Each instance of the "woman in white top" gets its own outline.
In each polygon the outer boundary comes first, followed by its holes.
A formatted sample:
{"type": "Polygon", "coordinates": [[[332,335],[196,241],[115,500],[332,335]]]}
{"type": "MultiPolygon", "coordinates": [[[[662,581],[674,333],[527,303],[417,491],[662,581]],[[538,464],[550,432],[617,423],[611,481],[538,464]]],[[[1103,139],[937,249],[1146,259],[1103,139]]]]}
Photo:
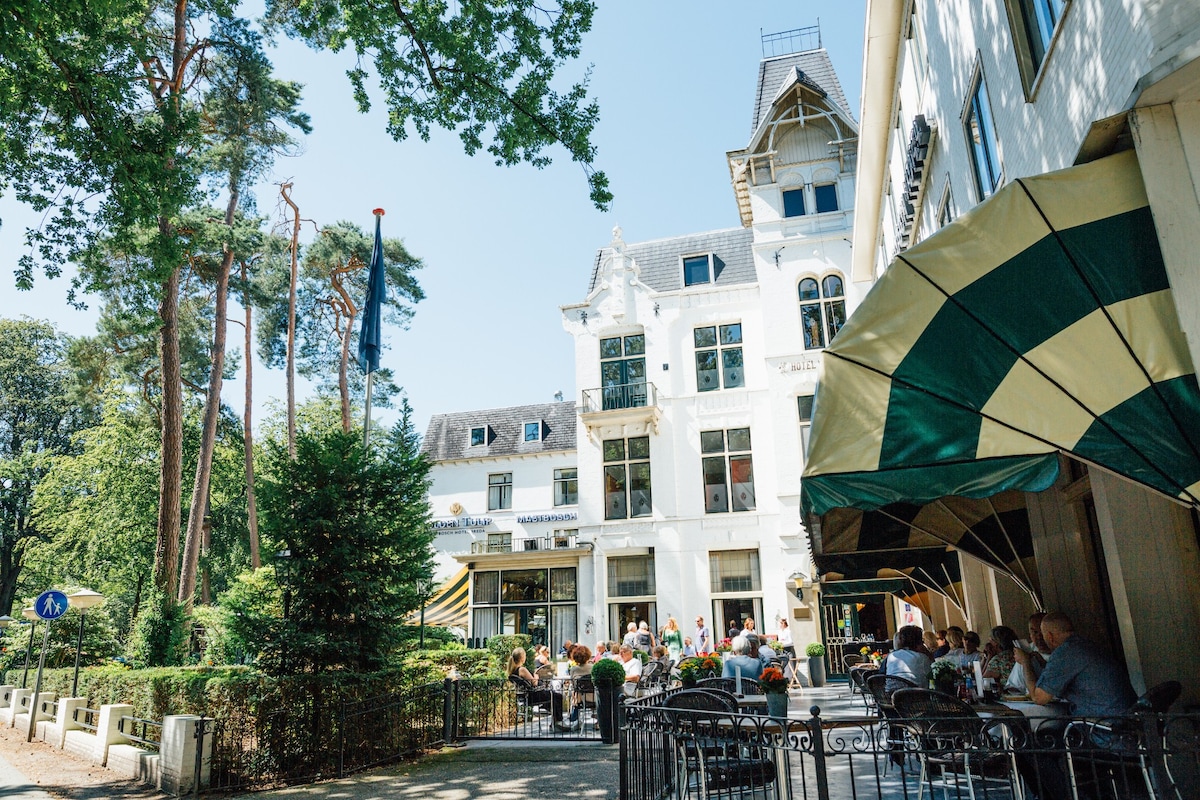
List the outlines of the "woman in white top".
{"type": "Polygon", "coordinates": [[[894,638],[894,649],[888,656],[884,666],[884,673],[908,679],[921,689],[928,686],[932,661],[923,651],[922,629],[916,626],[903,626],[898,630],[894,638]]]}

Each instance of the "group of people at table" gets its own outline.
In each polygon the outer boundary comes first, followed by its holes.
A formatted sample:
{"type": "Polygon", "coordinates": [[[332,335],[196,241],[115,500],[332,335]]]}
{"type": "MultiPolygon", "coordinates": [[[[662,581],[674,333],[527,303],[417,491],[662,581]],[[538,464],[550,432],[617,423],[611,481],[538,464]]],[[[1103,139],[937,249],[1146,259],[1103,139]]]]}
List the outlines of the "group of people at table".
{"type": "MultiPolygon", "coordinates": [[[[659,661],[661,674],[668,676],[681,659],[713,652],[712,637],[701,616],[696,619],[696,638],[683,636],[676,619],[671,616],[656,638],[645,621],[629,624],[622,642],[600,641],[594,653],[584,645],[566,641],[557,656],[570,660],[566,676],[574,681],[591,673],[591,666],[604,658],[619,661],[625,671],[625,693],[632,695],[637,691],[645,670],[644,660],[635,653],[639,650],[650,657],[645,662],[659,661]]],[[[508,661],[507,674],[511,680],[525,682],[526,701],[532,704],[550,704],[555,726],[561,730],[577,730],[580,723],[580,712],[586,703],[594,700],[577,692],[568,719],[563,723],[563,694],[552,682],[558,676],[550,650],[546,645],[536,645],[532,664],[527,664],[528,654],[523,647],[514,648],[508,661]]],[[[787,620],[780,620],[780,634],[776,640],[778,652],[754,632],[755,621],[747,617],[741,629],[731,629],[730,655],[724,660],[723,677],[757,678],[766,667],[795,656],[787,620]]]]}
{"type": "Polygon", "coordinates": [[[1021,640],[1013,629],[1003,625],[992,628],[989,642],[981,649],[979,635],[954,627],[938,632],[924,632],[916,626],[904,626],[895,635],[894,648],[883,665],[883,673],[908,679],[920,688],[928,685],[934,661],[945,660],[959,667],[967,667],[978,661],[983,663],[982,677],[993,679],[1001,694],[1015,695],[1043,706],[1058,702],[1065,704],[1064,711],[1075,715],[1101,717],[1123,714],[1138,700],[1124,670],[1106,651],[1076,633],[1070,617],[1060,612],[1034,614],[1029,619],[1027,640],[1021,640]]]}

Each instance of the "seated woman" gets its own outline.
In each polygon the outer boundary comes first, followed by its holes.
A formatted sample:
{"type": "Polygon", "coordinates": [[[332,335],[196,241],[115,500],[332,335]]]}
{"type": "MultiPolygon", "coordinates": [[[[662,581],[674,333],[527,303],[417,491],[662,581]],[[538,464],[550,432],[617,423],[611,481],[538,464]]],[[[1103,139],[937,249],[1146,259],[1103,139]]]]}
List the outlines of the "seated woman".
{"type": "Polygon", "coordinates": [[[657,661],[661,664],[662,675],[669,675],[674,662],[670,657],[668,647],[661,644],[652,649],[652,660],[657,661]]]}
{"type": "Polygon", "coordinates": [[[919,688],[926,688],[929,682],[932,660],[924,651],[921,628],[914,625],[900,627],[894,638],[894,649],[888,656],[884,665],[884,674],[904,678],[912,682],[919,688]]]}
{"type": "Polygon", "coordinates": [[[946,640],[949,649],[943,658],[949,658],[956,664],[960,664],[960,658],[964,651],[964,633],[963,629],[957,626],[952,626],[947,629],[946,640]]]}
{"type": "Polygon", "coordinates": [[[539,688],[540,678],[537,674],[531,673],[525,665],[527,652],[520,646],[512,651],[507,666],[507,676],[517,687],[519,693],[523,690],[526,704],[532,706],[544,706],[550,704],[555,727],[561,729],[565,728],[561,720],[563,707],[562,694],[549,688],[539,688]]]}
{"type": "MultiPolygon", "coordinates": [[[[991,630],[992,643],[997,653],[988,660],[983,673],[984,677],[995,679],[997,688],[1002,691],[1008,686],[1015,662],[1014,651],[1017,636],[1014,630],[1006,626],[1000,625],[991,630]]],[[[1024,681],[1020,679],[1020,685],[1011,687],[1020,691],[1025,691],[1024,681]]]]}
{"type": "Polygon", "coordinates": [[[572,705],[569,717],[570,728],[577,730],[580,726],[580,713],[585,705],[595,706],[595,692],[579,692],[577,680],[583,677],[590,676],[592,667],[590,650],[584,645],[575,645],[572,649],[570,656],[571,665],[569,669],[569,677],[573,680],[572,705]]]}
{"type": "Polygon", "coordinates": [[[932,658],[932,654],[938,649],[938,638],[936,632],[931,630],[922,632],[922,649],[921,651],[932,658]]]}

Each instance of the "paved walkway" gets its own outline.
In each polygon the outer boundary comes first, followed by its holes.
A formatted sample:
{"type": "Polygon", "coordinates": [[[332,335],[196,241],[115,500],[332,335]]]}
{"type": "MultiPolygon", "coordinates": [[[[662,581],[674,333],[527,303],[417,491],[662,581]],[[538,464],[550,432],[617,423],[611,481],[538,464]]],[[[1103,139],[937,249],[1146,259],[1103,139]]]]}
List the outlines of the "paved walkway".
{"type": "Polygon", "coordinates": [[[39,789],[5,759],[0,755],[0,798],[7,800],[52,800],[51,796],[39,789]]]}

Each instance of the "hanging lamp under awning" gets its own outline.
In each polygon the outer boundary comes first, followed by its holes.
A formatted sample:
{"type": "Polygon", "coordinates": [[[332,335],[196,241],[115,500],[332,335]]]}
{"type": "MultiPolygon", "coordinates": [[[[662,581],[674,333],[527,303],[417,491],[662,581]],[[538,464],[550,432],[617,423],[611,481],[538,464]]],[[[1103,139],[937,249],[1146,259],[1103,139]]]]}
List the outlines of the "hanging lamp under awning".
{"type": "Polygon", "coordinates": [[[880,509],[899,502],[922,507],[943,498],[988,498],[1009,490],[1042,491],[1057,478],[1057,452],[1065,452],[1193,507],[1200,506],[1200,391],[1179,322],[1135,153],[1128,151],[1087,164],[1010,183],[984,203],[896,258],[824,353],[802,486],[803,508],[817,517],[837,508],[880,509]]]}

